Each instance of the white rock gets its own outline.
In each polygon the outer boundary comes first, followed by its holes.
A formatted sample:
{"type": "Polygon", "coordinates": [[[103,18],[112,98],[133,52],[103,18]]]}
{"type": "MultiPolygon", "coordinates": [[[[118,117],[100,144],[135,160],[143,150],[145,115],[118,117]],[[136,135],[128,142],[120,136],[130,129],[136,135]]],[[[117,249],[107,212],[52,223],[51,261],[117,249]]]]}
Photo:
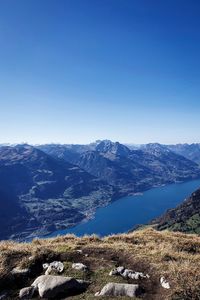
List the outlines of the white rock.
{"type": "Polygon", "coordinates": [[[45,263],[42,265],[44,270],[48,269],[49,265],[48,263],[45,263]]]}
{"type": "Polygon", "coordinates": [[[27,275],[30,271],[28,268],[22,269],[19,267],[15,267],[17,268],[13,268],[13,270],[11,272],[12,275],[27,275]]]}
{"type": "Polygon", "coordinates": [[[50,274],[52,271],[52,267],[49,265],[45,272],[45,275],[50,275],[50,274]]]}
{"type": "Polygon", "coordinates": [[[164,276],[163,275],[160,279],[160,283],[162,287],[166,289],[170,289],[170,285],[168,281],[166,280],[164,276]]]}
{"type": "Polygon", "coordinates": [[[31,286],[33,287],[26,287],[20,290],[19,294],[19,298],[22,299],[32,299],[35,289],[35,287],[31,286]]]}
{"type": "Polygon", "coordinates": [[[131,273],[132,275],[133,271],[134,270],[125,269],[123,273],[121,273],[121,276],[125,278],[128,278],[131,273]]]}
{"type": "Polygon", "coordinates": [[[35,257],[33,256],[31,256],[28,258],[30,261],[35,259],[35,257]]]}
{"type": "Polygon", "coordinates": [[[84,252],[80,249],[76,250],[77,253],[82,254],[84,252]]]}
{"type": "Polygon", "coordinates": [[[55,262],[51,262],[50,264],[47,263],[43,264],[43,269],[46,270],[45,275],[49,275],[52,271],[54,271],[58,273],[62,273],[64,269],[64,264],[62,262],[58,261],[53,261],[55,262]]]}
{"type": "Polygon", "coordinates": [[[55,270],[57,270],[58,274],[59,273],[63,272],[64,268],[64,264],[62,262],[58,261],[53,261],[55,262],[50,263],[51,268],[55,270]]]}
{"type": "Polygon", "coordinates": [[[109,276],[118,275],[117,269],[114,269],[110,271],[109,276]]]}
{"type": "Polygon", "coordinates": [[[122,266],[119,267],[112,270],[111,271],[109,274],[110,276],[115,275],[120,275],[125,278],[135,279],[136,280],[144,278],[148,278],[151,277],[147,274],[145,274],[141,272],[136,272],[132,271],[134,270],[126,269],[122,266]]]}
{"type": "Polygon", "coordinates": [[[75,279],[70,277],[59,276],[47,275],[41,275],[33,282],[32,286],[39,291],[38,292],[40,297],[43,298],[54,298],[61,293],[66,293],[72,289],[78,293],[84,288],[86,284],[84,281],[75,279]]]}
{"type": "Polygon", "coordinates": [[[145,278],[149,278],[151,277],[147,274],[145,274],[141,272],[133,272],[129,273],[128,277],[132,279],[138,280],[139,279],[145,278]]]}
{"type": "Polygon", "coordinates": [[[106,296],[115,297],[119,296],[124,297],[133,297],[137,296],[138,288],[139,290],[139,285],[135,284],[131,284],[115,283],[109,283],[105,285],[101,291],[96,293],[95,296],[106,296]]]}
{"type": "Polygon", "coordinates": [[[116,267],[118,268],[116,269],[118,273],[123,273],[125,269],[123,266],[118,266],[120,267],[116,267]]]}
{"type": "Polygon", "coordinates": [[[131,280],[132,279],[138,280],[139,278],[139,274],[138,273],[134,273],[132,272],[128,274],[128,276],[131,280]]]}
{"type": "Polygon", "coordinates": [[[86,271],[87,270],[87,266],[81,263],[73,263],[72,266],[72,268],[77,270],[86,271]]]}

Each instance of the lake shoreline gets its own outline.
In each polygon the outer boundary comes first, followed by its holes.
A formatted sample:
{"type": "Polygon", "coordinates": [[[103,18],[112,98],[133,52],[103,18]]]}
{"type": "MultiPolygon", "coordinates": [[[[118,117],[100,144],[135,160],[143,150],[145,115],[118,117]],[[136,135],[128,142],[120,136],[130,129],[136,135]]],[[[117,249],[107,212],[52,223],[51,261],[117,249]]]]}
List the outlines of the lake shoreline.
{"type": "MultiPolygon", "coordinates": [[[[79,222],[73,224],[65,228],[62,228],[52,231],[47,228],[42,228],[38,229],[38,228],[32,231],[31,229],[24,232],[20,234],[21,236],[18,235],[11,237],[11,239],[20,242],[29,242],[36,238],[39,239],[53,237],[70,233],[74,234],[73,230],[79,227],[84,226],[90,222],[95,221],[96,215],[99,210],[104,209],[111,206],[119,201],[123,201],[123,199],[131,199],[131,203],[138,199],[141,201],[145,194],[151,191],[158,190],[162,188],[166,188],[171,186],[176,185],[186,184],[190,182],[200,181],[200,178],[196,178],[194,179],[189,179],[185,181],[179,181],[171,183],[165,184],[155,185],[148,188],[142,191],[135,192],[130,194],[121,193],[120,197],[113,197],[112,200],[107,202],[102,205],[100,204],[93,208],[91,208],[85,212],[85,217],[79,222]]],[[[131,227],[124,231],[118,232],[116,233],[123,233],[133,229],[136,226],[141,224],[140,222],[137,224],[133,224],[131,227]]],[[[166,209],[174,208],[170,206],[166,209]]],[[[94,232],[89,234],[99,234],[94,232]]],[[[87,231],[84,234],[88,234],[87,231]]],[[[123,206],[122,209],[123,211],[123,206]]]]}
{"type": "MultiPolygon", "coordinates": [[[[197,187],[200,186],[200,181],[199,177],[198,180],[196,177],[196,179],[173,183],[168,184],[164,185],[155,186],[149,189],[142,192],[135,193],[132,195],[122,197],[114,200],[106,205],[98,207],[91,211],[86,218],[85,218],[79,223],[74,226],[71,226],[63,230],[57,230],[49,234],[43,236],[42,238],[45,238],[54,237],[58,235],[62,235],[70,233],[77,234],[75,229],[82,226],[84,227],[86,223],[87,224],[93,221],[95,221],[96,215],[99,210],[106,209],[106,208],[111,206],[119,201],[124,201],[121,199],[125,199],[129,198],[132,201],[139,198],[142,199],[145,193],[152,192],[163,188],[167,188],[171,186],[180,186],[186,184],[186,185],[191,182],[198,182],[199,184],[197,187]]],[[[129,228],[125,231],[117,232],[119,233],[126,232],[134,228],[135,224],[134,224],[129,228]]],[[[98,234],[98,232],[89,233],[87,232],[88,230],[83,234],[79,234],[81,236],[85,234],[98,234]]],[[[173,208],[172,207],[174,206],[170,206],[165,209],[173,208]]],[[[181,197],[181,202],[184,201],[184,197],[183,200],[181,197]]],[[[191,189],[190,193],[194,191],[191,189]]],[[[137,225],[140,224],[139,222],[137,225]]],[[[88,229],[88,226],[86,226],[87,228],[88,229]]],[[[100,236],[102,236],[101,233],[100,236]]],[[[194,189],[195,191],[195,186],[194,189]]],[[[144,224],[146,223],[141,223],[144,224]]],[[[110,234],[112,233],[107,233],[110,234]]]]}

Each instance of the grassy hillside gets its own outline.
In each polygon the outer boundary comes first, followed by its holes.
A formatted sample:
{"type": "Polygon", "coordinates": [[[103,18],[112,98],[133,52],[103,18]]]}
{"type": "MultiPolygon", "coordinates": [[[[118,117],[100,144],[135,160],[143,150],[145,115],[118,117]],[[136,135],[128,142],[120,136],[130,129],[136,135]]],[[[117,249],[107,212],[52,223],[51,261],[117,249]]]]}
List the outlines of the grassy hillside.
{"type": "MultiPolygon", "coordinates": [[[[81,299],[95,299],[94,294],[102,288],[107,282],[126,282],[126,280],[118,276],[109,277],[110,270],[116,266],[124,266],[135,271],[144,272],[150,275],[150,279],[142,279],[139,283],[143,289],[143,293],[140,299],[157,300],[166,300],[171,299],[178,300],[200,299],[200,238],[196,235],[188,235],[181,233],[176,233],[165,231],[160,232],[150,228],[146,228],[129,234],[115,235],[106,237],[101,239],[96,236],[87,236],[80,238],[70,235],[44,240],[35,240],[31,243],[17,243],[6,241],[0,242],[0,290],[9,290],[11,294],[11,299],[16,299],[20,288],[30,285],[38,275],[45,273],[42,269],[42,264],[46,262],[50,262],[54,260],[61,260],[65,266],[64,273],[61,275],[73,276],[80,279],[85,279],[91,283],[85,293],[68,298],[76,300],[81,299]],[[30,269],[29,275],[23,278],[14,278],[11,274],[12,269],[17,266],[22,268],[27,267],[30,269]],[[89,268],[87,272],[76,271],[71,268],[72,262],[80,262],[86,264],[89,268]],[[162,288],[159,282],[161,276],[165,276],[172,288],[168,290],[162,288]]],[[[129,283],[135,283],[136,281],[129,279],[129,283]]],[[[100,297],[96,299],[109,299],[100,297]]]]}
{"type": "Polygon", "coordinates": [[[199,215],[200,209],[200,189],[199,189],[194,192],[193,192],[189,198],[184,201],[174,209],[170,209],[165,213],[158,218],[153,221],[156,225],[157,229],[162,230],[168,229],[169,230],[174,231],[178,231],[188,233],[194,233],[199,234],[200,232],[200,213],[199,215]]]}

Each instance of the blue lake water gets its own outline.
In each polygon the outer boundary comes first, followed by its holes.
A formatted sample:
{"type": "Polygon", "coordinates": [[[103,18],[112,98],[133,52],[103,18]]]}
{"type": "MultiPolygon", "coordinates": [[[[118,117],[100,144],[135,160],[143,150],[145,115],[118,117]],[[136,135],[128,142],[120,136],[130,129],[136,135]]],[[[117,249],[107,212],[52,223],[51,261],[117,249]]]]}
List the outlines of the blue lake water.
{"type": "Polygon", "coordinates": [[[72,233],[81,236],[85,234],[97,234],[101,236],[126,232],[138,224],[144,224],[156,217],[160,215],[168,209],[176,207],[180,203],[194,191],[200,187],[200,180],[195,180],[182,183],[172,184],[158,188],[154,188],[143,193],[143,195],[131,196],[121,198],[105,207],[97,209],[94,219],[82,223],[69,229],[56,231],[47,236],[50,237],[72,233]]]}

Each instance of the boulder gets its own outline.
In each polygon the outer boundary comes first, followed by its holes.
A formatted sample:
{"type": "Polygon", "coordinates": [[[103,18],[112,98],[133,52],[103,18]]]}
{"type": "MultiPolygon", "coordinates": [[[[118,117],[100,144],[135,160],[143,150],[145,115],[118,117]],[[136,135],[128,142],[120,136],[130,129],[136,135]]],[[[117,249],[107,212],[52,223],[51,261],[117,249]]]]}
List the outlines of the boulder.
{"type": "Polygon", "coordinates": [[[63,294],[72,291],[75,293],[77,292],[78,293],[86,288],[87,284],[86,282],[69,277],[60,276],[46,275],[41,275],[33,282],[32,286],[36,288],[38,291],[41,298],[52,298],[56,297],[61,293],[63,294]]]}
{"type": "Polygon", "coordinates": [[[114,283],[109,283],[105,285],[101,291],[101,292],[96,293],[95,296],[106,296],[115,297],[119,296],[124,297],[136,297],[138,293],[139,287],[140,286],[136,284],[132,284],[114,283]]]}
{"type": "Polygon", "coordinates": [[[35,289],[36,288],[32,286],[30,287],[26,287],[20,290],[19,294],[19,298],[22,299],[26,300],[27,299],[32,299],[35,289]]]}
{"type": "Polygon", "coordinates": [[[73,263],[72,266],[72,268],[77,270],[86,271],[87,270],[87,266],[81,263],[73,263]]]}

